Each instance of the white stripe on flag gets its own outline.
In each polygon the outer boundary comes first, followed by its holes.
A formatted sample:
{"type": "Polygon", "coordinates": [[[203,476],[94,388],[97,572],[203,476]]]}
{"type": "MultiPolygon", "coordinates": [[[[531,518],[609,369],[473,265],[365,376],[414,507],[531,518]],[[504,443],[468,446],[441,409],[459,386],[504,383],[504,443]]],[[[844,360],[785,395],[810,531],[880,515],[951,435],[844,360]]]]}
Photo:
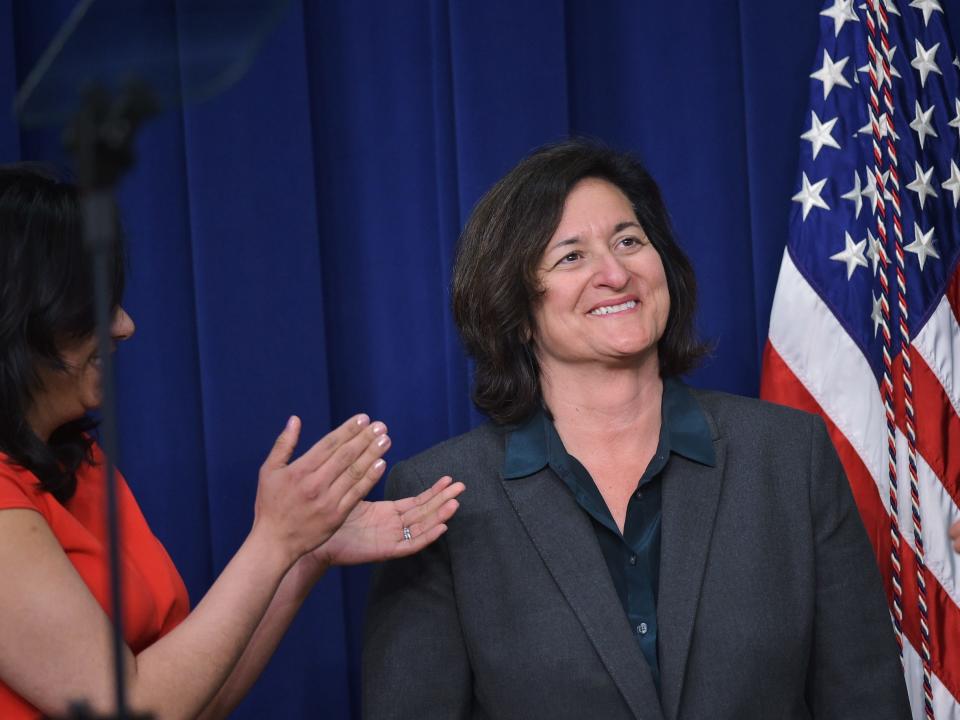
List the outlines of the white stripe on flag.
{"type": "MultiPolygon", "coordinates": [[[[918,653],[909,641],[905,638],[903,655],[904,667],[904,673],[913,716],[918,719],[924,717],[922,688],[923,680],[922,662],[918,653]]],[[[960,707],[949,691],[940,681],[934,673],[931,677],[934,713],[937,720],[960,720],[960,707]]]]}
{"type": "Polygon", "coordinates": [[[956,413],[960,416],[960,384],[955,381],[954,368],[960,368],[960,328],[947,297],[942,297],[937,307],[913,341],[914,346],[944,388],[956,413]]]}
{"type": "MultiPolygon", "coordinates": [[[[876,441],[887,436],[881,398],[866,360],[827,306],[796,268],[789,254],[785,251],[771,317],[769,340],[788,367],[853,446],[871,475],[884,509],[887,505],[888,482],[885,444],[876,441]],[[824,361],[822,348],[830,348],[836,359],[824,361]],[[872,417],[875,421],[871,424],[861,419],[872,417]]],[[[960,511],[936,475],[918,452],[917,465],[922,517],[943,519],[923,525],[923,534],[927,565],[950,597],[960,606],[960,562],[945,531],[947,524],[960,519],[960,511]]],[[[908,458],[905,437],[898,430],[897,437],[899,518],[902,538],[916,551],[913,535],[908,458]]]]}
{"type": "Polygon", "coordinates": [[[771,314],[769,341],[784,361],[850,442],[874,479],[884,478],[883,484],[877,486],[882,498],[886,498],[887,453],[885,444],[877,441],[886,437],[886,423],[882,400],[871,369],[862,353],[823,301],[797,269],[789,254],[785,250],[771,314]]]}
{"type": "MultiPolygon", "coordinates": [[[[950,524],[960,519],[960,511],[936,475],[929,467],[923,458],[918,452],[917,459],[918,487],[920,496],[921,516],[924,520],[937,518],[937,522],[924,522],[922,527],[925,552],[925,562],[929,570],[956,604],[960,605],[960,587],[957,582],[960,566],[946,529],[950,524]]],[[[914,541],[907,441],[905,435],[898,430],[897,437],[899,518],[901,534],[916,552],[916,545],[914,541]]]]}

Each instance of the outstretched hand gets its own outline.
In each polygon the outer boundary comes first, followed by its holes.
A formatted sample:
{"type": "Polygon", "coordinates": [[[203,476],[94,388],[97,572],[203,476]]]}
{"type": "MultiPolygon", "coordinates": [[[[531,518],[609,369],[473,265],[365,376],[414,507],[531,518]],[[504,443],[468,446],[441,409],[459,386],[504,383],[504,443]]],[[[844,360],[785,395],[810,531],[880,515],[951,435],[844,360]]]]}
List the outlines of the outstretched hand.
{"type": "Polygon", "coordinates": [[[332,564],[345,565],[384,560],[414,554],[437,539],[447,530],[446,521],[458,510],[459,504],[456,498],[465,488],[464,484],[446,476],[441,478],[430,488],[417,496],[393,501],[359,502],[333,536],[309,554],[322,568],[332,564]],[[404,528],[408,529],[409,538],[405,539],[404,528]]]}

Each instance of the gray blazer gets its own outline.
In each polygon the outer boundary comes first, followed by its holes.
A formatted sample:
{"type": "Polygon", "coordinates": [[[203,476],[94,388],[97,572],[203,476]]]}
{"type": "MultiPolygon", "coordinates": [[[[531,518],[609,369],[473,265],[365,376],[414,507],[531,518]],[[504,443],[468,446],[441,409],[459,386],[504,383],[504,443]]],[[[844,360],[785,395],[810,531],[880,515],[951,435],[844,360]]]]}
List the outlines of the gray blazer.
{"type": "Polygon", "coordinates": [[[562,481],[548,468],[526,478],[503,481],[504,431],[488,424],[397,465],[386,484],[389,498],[417,494],[445,473],[465,482],[467,489],[445,537],[418,555],[384,564],[375,571],[365,633],[363,661],[363,715],[370,720],[488,718],[526,720],[576,718],[658,720],[680,718],[832,718],[876,720],[911,717],[890,620],[873,554],[837,457],[820,419],[794,410],[724,394],[694,391],[711,427],[717,464],[712,468],[672,455],[663,475],[661,568],[658,602],[660,697],[619,601],[591,524],[562,481]]]}

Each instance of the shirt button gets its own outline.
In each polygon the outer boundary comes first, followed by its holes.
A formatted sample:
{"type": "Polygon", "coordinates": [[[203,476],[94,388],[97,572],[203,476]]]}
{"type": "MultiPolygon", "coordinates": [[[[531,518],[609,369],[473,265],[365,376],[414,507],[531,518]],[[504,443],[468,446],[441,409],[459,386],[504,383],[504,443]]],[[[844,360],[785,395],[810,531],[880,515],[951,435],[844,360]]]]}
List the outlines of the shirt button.
{"type": "Polygon", "coordinates": [[[647,634],[648,630],[648,626],[646,622],[641,622],[636,628],[638,635],[643,635],[647,634]]]}
{"type": "Polygon", "coordinates": [[[637,562],[637,556],[632,554],[629,558],[629,563],[631,566],[635,566],[637,562]]]}
{"type": "Polygon", "coordinates": [[[636,493],[636,499],[642,499],[642,491],[639,491],[639,489],[636,493]]]}

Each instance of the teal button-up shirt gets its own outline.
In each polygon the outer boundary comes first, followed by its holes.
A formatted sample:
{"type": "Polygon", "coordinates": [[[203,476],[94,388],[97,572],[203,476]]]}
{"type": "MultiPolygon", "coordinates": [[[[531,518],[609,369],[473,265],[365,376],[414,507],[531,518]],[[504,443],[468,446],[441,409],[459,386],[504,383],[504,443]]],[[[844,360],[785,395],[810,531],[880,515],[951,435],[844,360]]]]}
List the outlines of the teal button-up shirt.
{"type": "Polygon", "coordinates": [[[528,476],[548,466],[563,480],[582,509],[590,518],[614,585],[631,626],[652,673],[659,692],[660,683],[657,650],[657,597],[659,581],[662,473],[674,453],[711,467],[716,463],[709,427],[701,409],[684,384],[669,378],[664,383],[661,411],[661,430],[657,449],[647,468],[637,482],[637,488],[628,503],[624,530],[621,534],[594,481],[582,464],[567,452],[548,414],[541,409],[507,435],[503,476],[508,480],[528,476]]]}

